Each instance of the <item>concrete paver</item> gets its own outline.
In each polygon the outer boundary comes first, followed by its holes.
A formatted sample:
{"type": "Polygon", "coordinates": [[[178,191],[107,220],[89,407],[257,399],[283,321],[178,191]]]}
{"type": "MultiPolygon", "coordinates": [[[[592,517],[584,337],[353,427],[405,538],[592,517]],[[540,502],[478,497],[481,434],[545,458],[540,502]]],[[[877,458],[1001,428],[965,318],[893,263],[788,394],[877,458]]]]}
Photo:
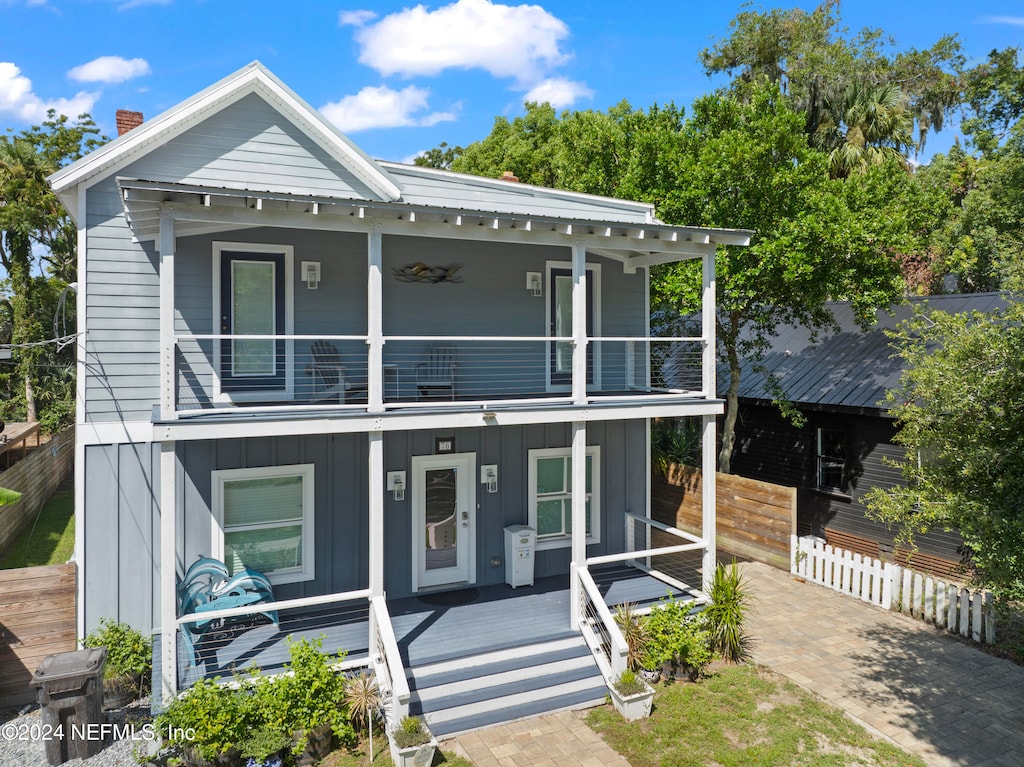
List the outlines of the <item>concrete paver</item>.
{"type": "Polygon", "coordinates": [[[996,767],[1007,764],[1024,765],[1024,668],[986,654],[921,621],[885,611],[817,585],[798,582],[788,574],[755,562],[742,565],[755,598],[748,631],[755,639],[752,659],[786,676],[844,710],[874,732],[883,735],[935,767],[996,767]]]}
{"type": "MultiPolygon", "coordinates": [[[[931,767],[1007,767],[1024,765],[1024,668],[986,654],[925,623],[875,607],[816,585],[796,581],[787,573],[756,563],[742,565],[755,599],[749,620],[749,632],[754,638],[753,659],[827,699],[872,732],[921,757],[931,767]]],[[[442,743],[442,747],[461,755],[480,767],[631,767],[584,723],[582,712],[565,711],[468,733],[442,743]]]]}

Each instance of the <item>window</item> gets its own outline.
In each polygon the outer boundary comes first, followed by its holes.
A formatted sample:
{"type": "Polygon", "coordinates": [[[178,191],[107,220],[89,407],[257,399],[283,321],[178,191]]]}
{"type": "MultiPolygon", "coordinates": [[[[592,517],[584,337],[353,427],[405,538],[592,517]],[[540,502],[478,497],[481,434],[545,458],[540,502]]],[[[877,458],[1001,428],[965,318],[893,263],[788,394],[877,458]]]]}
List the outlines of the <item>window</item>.
{"type": "MultiPolygon", "coordinates": [[[[536,529],[539,549],[564,547],[570,545],[572,529],[572,472],[571,447],[529,450],[529,524],[536,529]]],[[[591,445],[586,451],[586,483],[587,503],[586,530],[588,543],[595,543],[600,541],[600,447],[591,445]]]]}
{"type": "Polygon", "coordinates": [[[817,486],[822,489],[844,492],[844,481],[846,457],[846,432],[842,430],[819,428],[817,432],[817,486]]]}
{"type": "Polygon", "coordinates": [[[215,555],[223,560],[232,574],[246,567],[262,572],[275,584],[311,580],[314,576],[313,549],[313,491],[314,465],[302,465],[213,471],[213,481],[215,526],[213,548],[215,555]]]}

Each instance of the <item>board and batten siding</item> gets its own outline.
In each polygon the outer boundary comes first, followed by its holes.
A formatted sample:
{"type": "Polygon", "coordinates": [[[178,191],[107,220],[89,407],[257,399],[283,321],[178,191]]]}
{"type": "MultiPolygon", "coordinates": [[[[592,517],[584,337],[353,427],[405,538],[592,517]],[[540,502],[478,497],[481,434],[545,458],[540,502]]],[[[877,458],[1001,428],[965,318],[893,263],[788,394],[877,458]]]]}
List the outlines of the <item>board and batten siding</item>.
{"type": "MultiPolygon", "coordinates": [[[[368,443],[365,434],[191,441],[178,445],[178,564],[182,569],[201,555],[209,555],[213,531],[212,470],[305,464],[314,465],[315,579],[273,587],[276,598],[285,599],[366,588],[368,539],[368,443]]],[[[86,577],[85,630],[95,629],[102,617],[123,620],[148,633],[159,625],[159,448],[155,445],[87,446],[86,451],[85,565],[81,577],[86,577]]],[[[476,575],[479,586],[505,582],[503,527],[528,522],[528,450],[571,445],[571,424],[391,433],[385,434],[385,470],[411,471],[411,456],[433,454],[435,437],[454,437],[456,452],[476,453],[477,465],[498,464],[499,492],[491,494],[477,484],[476,575]]],[[[624,541],[623,512],[645,513],[646,505],[646,423],[642,420],[589,423],[587,444],[601,446],[601,542],[588,548],[590,556],[623,550],[624,541]]],[[[400,502],[385,494],[385,589],[391,599],[411,595],[412,565],[412,496],[400,502]]],[[[536,553],[536,577],[568,573],[570,550],[566,548],[536,553]]]]}

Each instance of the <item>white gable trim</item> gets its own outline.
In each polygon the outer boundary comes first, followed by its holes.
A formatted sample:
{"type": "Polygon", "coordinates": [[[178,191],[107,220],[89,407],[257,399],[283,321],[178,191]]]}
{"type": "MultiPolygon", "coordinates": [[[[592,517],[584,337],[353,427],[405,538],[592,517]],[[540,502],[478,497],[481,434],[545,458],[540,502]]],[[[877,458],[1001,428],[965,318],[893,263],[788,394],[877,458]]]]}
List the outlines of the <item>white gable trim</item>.
{"type": "Polygon", "coordinates": [[[350,171],[382,200],[393,201],[401,198],[401,190],[388,173],[332,125],[321,115],[258,62],[253,62],[242,69],[54,174],[48,178],[54,191],[62,195],[81,185],[88,186],[118,171],[148,152],[165,144],[212,114],[218,112],[250,94],[256,93],[294,122],[313,140],[350,171]]]}

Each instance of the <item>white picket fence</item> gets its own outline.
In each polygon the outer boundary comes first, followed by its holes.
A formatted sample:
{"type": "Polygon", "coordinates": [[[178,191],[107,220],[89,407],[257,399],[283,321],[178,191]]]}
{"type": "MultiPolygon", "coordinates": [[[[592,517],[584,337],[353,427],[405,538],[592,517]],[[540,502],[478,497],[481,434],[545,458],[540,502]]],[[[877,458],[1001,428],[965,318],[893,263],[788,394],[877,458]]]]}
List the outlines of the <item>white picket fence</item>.
{"type": "Polygon", "coordinates": [[[975,591],[925,575],[903,567],[827,545],[820,538],[791,536],[791,573],[849,596],[886,609],[896,610],[986,644],[995,644],[995,619],[992,596],[989,592],[975,591]]]}

